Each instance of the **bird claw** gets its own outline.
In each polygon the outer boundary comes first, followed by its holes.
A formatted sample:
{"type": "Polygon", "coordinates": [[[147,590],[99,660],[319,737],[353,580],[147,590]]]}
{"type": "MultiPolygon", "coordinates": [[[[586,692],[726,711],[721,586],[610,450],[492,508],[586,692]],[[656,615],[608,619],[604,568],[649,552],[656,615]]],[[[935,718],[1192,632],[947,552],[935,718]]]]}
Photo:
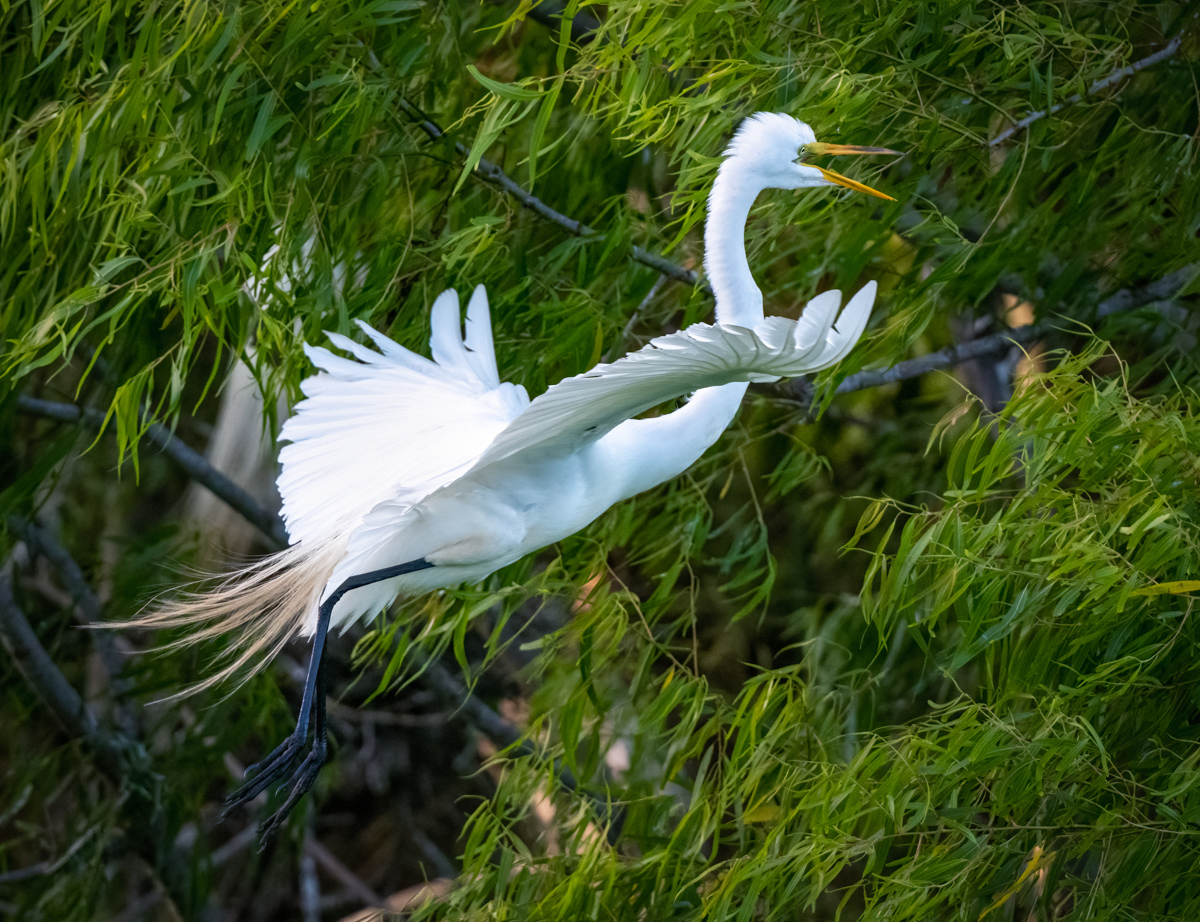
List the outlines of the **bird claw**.
{"type": "MultiPolygon", "coordinates": [[[[222,820],[239,807],[249,803],[273,783],[288,774],[305,741],[293,733],[262,761],[249,767],[245,772],[254,776],[226,798],[222,820]]],[[[316,736],[308,753],[297,769],[290,774],[281,787],[288,792],[286,799],[276,812],[270,816],[260,829],[262,847],[266,846],[302,796],[312,788],[327,755],[327,742],[323,733],[316,736]]]]}
{"type": "Polygon", "coordinates": [[[326,759],[327,745],[325,738],[321,736],[316,739],[308,754],[288,780],[281,787],[288,792],[283,804],[260,826],[260,851],[269,844],[300,798],[311,790],[326,759]]]}
{"type": "Polygon", "coordinates": [[[294,760],[302,742],[293,733],[265,759],[248,767],[245,771],[246,777],[253,776],[226,798],[222,818],[226,818],[237,808],[250,802],[266,789],[272,782],[284,775],[294,760]]]}

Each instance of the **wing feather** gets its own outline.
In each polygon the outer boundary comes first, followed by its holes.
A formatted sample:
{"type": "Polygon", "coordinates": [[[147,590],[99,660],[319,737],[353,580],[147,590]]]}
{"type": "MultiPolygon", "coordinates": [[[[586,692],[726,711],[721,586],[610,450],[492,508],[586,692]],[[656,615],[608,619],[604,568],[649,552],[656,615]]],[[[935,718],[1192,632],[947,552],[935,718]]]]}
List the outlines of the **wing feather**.
{"type": "Polygon", "coordinates": [[[602,437],[617,425],[661,403],[700,389],[740,381],[761,382],[808,373],[834,364],[847,354],[865,329],[877,287],[870,281],[851,300],[838,319],[840,327],[834,330],[834,319],[841,301],[840,292],[826,292],[810,301],[799,321],[769,316],[752,328],[702,324],[650,341],[644,348],[611,364],[602,364],[582,374],[563,380],[538,397],[498,435],[474,466],[481,467],[530,449],[567,448],[602,437]]]}
{"type": "Polygon", "coordinates": [[[523,387],[498,381],[485,299],[478,288],[471,302],[475,315],[468,329],[470,352],[461,332],[458,299],[453,291],[444,292],[436,301],[431,314],[431,348],[436,362],[414,354],[365,324],[358,324],[376,346],[376,350],[335,333],[327,334],[331,344],[355,357],[345,359],[322,347],[304,347],[319,372],[301,384],[305,396],[283,428],[281,438],[290,442],[279,454],[283,469],[277,482],[283,499],[283,514],[292,543],[309,539],[325,541],[349,534],[378,503],[386,501],[412,504],[465,473],[500,432],[529,405],[523,387]]]}
{"type": "Polygon", "coordinates": [[[496,363],[489,308],[485,286],[477,285],[468,304],[464,343],[469,355],[469,359],[477,379],[494,387],[499,386],[499,377],[496,363]]]}

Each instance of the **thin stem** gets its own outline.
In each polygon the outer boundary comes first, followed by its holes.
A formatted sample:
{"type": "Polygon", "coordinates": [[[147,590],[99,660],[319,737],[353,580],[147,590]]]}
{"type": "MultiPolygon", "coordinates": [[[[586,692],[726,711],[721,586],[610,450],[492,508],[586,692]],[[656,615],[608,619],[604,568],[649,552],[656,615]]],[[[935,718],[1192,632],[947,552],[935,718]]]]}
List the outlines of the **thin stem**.
{"type": "Polygon", "coordinates": [[[38,639],[14,596],[10,563],[0,575],[0,640],[10,655],[14,665],[69,735],[87,740],[97,753],[97,763],[113,781],[120,783],[123,773],[121,758],[124,747],[102,729],[97,719],[59,669],[38,639]]]}
{"type": "Polygon", "coordinates": [[[1072,94],[1066,101],[1052,105],[1048,109],[1036,111],[1021,119],[989,141],[989,147],[994,147],[1003,143],[1035,122],[1051,114],[1055,114],[1068,106],[1079,103],[1085,95],[1089,96],[1094,95],[1116,84],[1143,69],[1173,56],[1182,44],[1182,34],[1174,36],[1163,49],[1122,68],[1115,70],[1106,77],[1094,82],[1084,94],[1072,94]]]}
{"type": "MultiPolygon", "coordinates": [[[[203,485],[257,528],[279,548],[288,545],[287,531],[279,517],[258,503],[247,491],[214,468],[206,459],[160,424],[152,423],[146,432],[150,441],[183,467],[190,478],[203,485]]],[[[17,399],[17,408],[20,412],[71,423],[80,423],[96,430],[104,429],[105,415],[97,410],[20,395],[17,399]]]]}
{"type": "Polygon", "coordinates": [[[668,280],[668,275],[659,274],[650,289],[636,308],[630,315],[620,336],[605,357],[605,361],[612,362],[625,353],[627,343],[636,325],[642,314],[658,296],[668,280]]]}
{"type": "MultiPolygon", "coordinates": [[[[844,394],[916,378],[932,371],[948,368],[967,361],[1004,352],[1016,345],[1021,345],[1038,340],[1051,328],[1051,323],[1043,322],[1008,330],[946,348],[919,358],[901,362],[887,369],[861,372],[849,376],[840,383],[835,393],[844,394]]],[[[1132,310],[1173,296],[1183,289],[1200,271],[1200,263],[1192,263],[1138,289],[1122,289],[1096,306],[1096,317],[1101,318],[1132,310]]],[[[798,378],[772,387],[776,391],[782,389],[792,397],[808,403],[812,392],[811,380],[798,378]]]]}

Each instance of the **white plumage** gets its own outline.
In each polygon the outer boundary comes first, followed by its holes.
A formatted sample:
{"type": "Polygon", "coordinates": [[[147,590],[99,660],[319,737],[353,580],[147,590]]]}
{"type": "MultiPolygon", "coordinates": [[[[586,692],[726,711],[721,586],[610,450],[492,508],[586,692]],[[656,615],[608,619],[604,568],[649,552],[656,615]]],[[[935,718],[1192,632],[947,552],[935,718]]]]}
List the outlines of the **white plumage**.
{"type": "Polygon", "coordinates": [[[197,638],[235,627],[246,634],[245,647],[219,676],[233,673],[257,653],[272,653],[297,632],[316,634],[297,730],[265,761],[258,776],[230,797],[230,806],[245,803],[286,771],[307,740],[310,712],[317,714],[318,732],[308,756],[289,783],[292,792],[267,828],[273,829],[315,777],[324,756],[322,652],[326,628],[376,614],[400,593],[411,594],[473,581],[581,529],[615,503],[681,474],[720,436],[737,411],[748,383],[810,373],[840,361],[860,338],[874,303],[875,284],[867,283],[837,317],[842,295],[833,290],[814,297],[798,321],[763,315],[762,298],[748,267],[742,237],[750,206],[762,189],[840,186],[881,195],[834,172],[800,162],[809,153],[882,153],[881,149],[816,144],[810,127],[788,116],[766,113],[748,118],[729,147],[710,196],[705,235],[707,273],[716,298],[716,324],[698,324],[655,340],[629,356],[559,382],[531,402],[522,386],[499,380],[485,291],[476,287],[462,331],[457,293],[442,292],[431,309],[431,361],[405,349],[363,323],[360,327],[376,348],[330,333],[331,344],[354,358],[343,358],[321,347],[305,347],[318,372],[302,384],[305,397],[284,427],[279,486],[292,546],[230,578],[210,593],[171,603],[136,623],[149,626],[205,624],[197,638]],[[648,409],[689,393],[688,403],[673,412],[644,420],[633,418],[648,409]]]}
{"type": "Polygon", "coordinates": [[[307,347],[321,373],[303,383],[306,396],[284,428],[283,471],[278,480],[292,542],[345,540],[346,553],[326,583],[326,596],[351,575],[414,559],[442,555],[439,566],[357,589],[339,602],[332,619],[336,625],[376,613],[402,589],[421,591],[480,577],[534,549],[573,533],[606,507],[630,495],[615,467],[643,463],[648,455],[675,454],[684,468],[710,443],[681,445],[653,435],[635,456],[617,456],[605,441],[613,431],[647,409],[692,392],[739,382],[770,381],[815,371],[841,360],[859,338],[869,317],[876,287],[870,282],[850,302],[834,326],[841,292],[828,291],[809,302],[799,322],[771,316],[750,327],[699,324],[653,340],[638,352],[557,383],[531,403],[522,386],[499,382],[482,286],[472,296],[465,337],[459,332],[458,301],[453,290],[442,293],[432,311],[434,363],[409,351],[362,323],[379,352],[332,333],[329,340],[359,361],[338,358],[323,348],[307,347]],[[464,531],[488,535],[481,553],[463,553],[464,531]],[[594,466],[600,474],[587,483],[572,480],[574,470],[594,466]],[[538,486],[553,503],[527,503],[523,493],[538,486]],[[582,501],[563,487],[588,493],[582,501]],[[535,547],[527,541],[531,531],[539,535],[535,547]]]}
{"type": "Polygon", "coordinates": [[[601,365],[554,385],[509,423],[484,452],[477,465],[489,464],[523,451],[551,446],[576,447],[605,435],[621,423],[668,400],[706,388],[738,382],[761,383],[818,371],[840,361],[860,338],[869,317],[876,287],[872,281],[856,294],[834,327],[842,293],[827,290],[808,303],[799,322],[780,317],[766,317],[752,327],[698,323],[684,330],[651,340],[644,348],[613,363],[601,365]]]}
{"type": "Polygon", "coordinates": [[[441,293],[431,312],[433,362],[402,347],[362,322],[358,324],[380,351],[363,346],[339,334],[327,334],[333,345],[352,354],[358,361],[337,357],[324,347],[305,346],[306,353],[321,372],[301,384],[305,398],[282,429],[281,439],[291,442],[279,453],[283,469],[277,483],[283,500],[282,512],[292,542],[321,541],[354,528],[371,508],[385,499],[415,503],[468,470],[492,440],[530,404],[522,386],[500,383],[495,362],[486,293],[480,285],[469,302],[465,338],[461,332],[458,295],[452,290],[441,293]]]}

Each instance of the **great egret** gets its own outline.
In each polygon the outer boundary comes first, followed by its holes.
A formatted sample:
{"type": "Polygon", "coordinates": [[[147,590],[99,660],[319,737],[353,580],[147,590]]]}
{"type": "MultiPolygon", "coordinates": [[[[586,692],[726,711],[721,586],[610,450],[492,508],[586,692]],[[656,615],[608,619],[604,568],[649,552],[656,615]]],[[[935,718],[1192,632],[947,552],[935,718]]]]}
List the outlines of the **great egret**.
{"type": "Polygon", "coordinates": [[[305,346],[319,372],[301,384],[305,396],[283,428],[279,488],[291,544],[287,549],[234,573],[209,593],[181,598],[134,622],[144,626],[203,625],[180,644],[239,629],[243,635],[233,661],[203,684],[210,685],[272,655],[294,635],[313,636],[313,646],[296,728],[227,800],[227,811],[247,802],[288,773],[308,742],[311,717],[314,741],[287,783],[287,799],[262,828],[269,837],[313,783],[326,755],[324,645],[328,629],[377,614],[395,598],[475,581],[588,525],[611,505],[681,474],[715,442],[736,413],[748,383],[818,371],[841,360],[860,338],[873,304],[876,284],[869,282],[850,300],[834,327],[842,295],[828,290],[808,303],[799,321],[766,316],[746,258],[742,234],[750,207],[761,190],[839,186],[890,198],[833,171],[803,162],[807,155],[895,153],[884,149],[818,143],[808,125],[784,114],[760,113],[746,119],[729,145],[710,195],[705,233],[706,269],[716,300],[716,325],[701,323],[653,340],[637,353],[562,381],[531,402],[522,386],[499,381],[485,290],[478,286],[469,301],[464,336],[456,291],[442,292],[431,309],[431,362],[359,322],[378,352],[332,332],[330,342],[357,360],[342,358],[321,347],[305,346]],[[695,391],[687,405],[658,418],[633,419],[652,406],[695,391]]]}

